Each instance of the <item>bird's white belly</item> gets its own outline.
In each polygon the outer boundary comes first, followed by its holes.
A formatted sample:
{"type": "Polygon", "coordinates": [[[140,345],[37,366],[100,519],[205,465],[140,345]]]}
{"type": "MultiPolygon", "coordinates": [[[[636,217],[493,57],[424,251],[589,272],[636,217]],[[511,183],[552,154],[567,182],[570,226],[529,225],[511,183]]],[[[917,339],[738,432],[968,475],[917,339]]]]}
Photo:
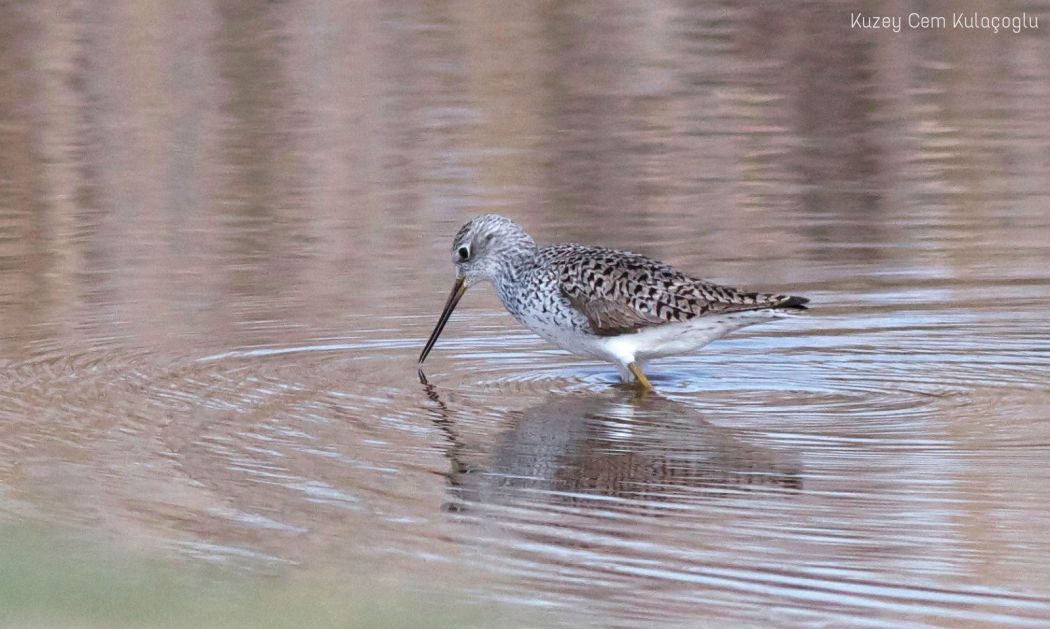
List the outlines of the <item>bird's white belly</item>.
{"type": "Polygon", "coordinates": [[[604,349],[603,342],[607,337],[598,337],[591,334],[586,334],[577,330],[537,321],[529,321],[526,326],[535,333],[551,343],[574,354],[605,360],[612,360],[604,349]]]}
{"type": "Polygon", "coordinates": [[[777,312],[772,310],[756,310],[701,317],[684,322],[661,325],[643,330],[635,334],[618,337],[626,346],[628,351],[633,351],[638,360],[644,361],[650,359],[682,354],[692,352],[742,327],[771,320],[777,318],[777,312]]]}
{"type": "Polygon", "coordinates": [[[572,353],[600,359],[624,365],[631,362],[643,362],[651,359],[693,352],[707,344],[741,327],[772,320],[784,315],[778,311],[768,310],[756,310],[701,317],[686,322],[670,323],[646,328],[638,332],[611,336],[596,336],[531,320],[528,327],[547,340],[572,353]]]}

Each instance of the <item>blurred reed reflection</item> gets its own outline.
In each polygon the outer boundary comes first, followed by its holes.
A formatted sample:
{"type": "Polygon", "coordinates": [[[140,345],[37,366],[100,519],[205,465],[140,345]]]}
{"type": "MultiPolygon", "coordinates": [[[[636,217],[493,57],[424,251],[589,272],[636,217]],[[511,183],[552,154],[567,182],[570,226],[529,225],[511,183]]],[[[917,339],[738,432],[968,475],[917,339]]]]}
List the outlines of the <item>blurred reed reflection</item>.
{"type": "MultiPolygon", "coordinates": [[[[823,3],[537,3],[497,9],[485,3],[251,3],[194,1],[156,6],[121,0],[92,11],[70,5],[17,4],[0,16],[0,259],[0,347],[25,354],[40,340],[120,339],[135,346],[176,346],[205,337],[232,344],[267,341],[252,325],[281,320],[334,328],[345,313],[374,314],[393,299],[414,313],[429,303],[429,286],[444,283],[446,238],[471,213],[495,210],[517,217],[543,240],[574,240],[635,248],[690,269],[715,268],[722,278],[754,278],[759,284],[825,287],[857,276],[834,268],[887,273],[904,266],[967,279],[980,272],[1040,277],[1044,264],[1041,233],[1050,145],[1046,39],[1035,32],[1001,38],[979,33],[924,31],[897,36],[847,28],[850,7],[823,3]],[[944,246],[944,227],[959,228],[960,247],[944,246]]],[[[1024,9],[1047,19],[1047,4],[1039,1],[1024,9]]],[[[866,10],[889,12],[895,3],[872,2],[866,10]]],[[[953,5],[934,2],[930,12],[950,10],[953,5]]]]}

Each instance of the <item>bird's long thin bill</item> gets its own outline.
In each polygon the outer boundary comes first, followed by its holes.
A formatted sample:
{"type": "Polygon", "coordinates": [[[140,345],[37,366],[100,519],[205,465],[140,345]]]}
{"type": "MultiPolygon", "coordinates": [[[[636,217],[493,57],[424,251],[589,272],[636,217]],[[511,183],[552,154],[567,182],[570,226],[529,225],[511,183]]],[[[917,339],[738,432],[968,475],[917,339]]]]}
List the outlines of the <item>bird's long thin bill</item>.
{"type": "Polygon", "coordinates": [[[425,360],[436,342],[459,301],[467,289],[463,278],[457,278],[439,319],[424,348],[421,353],[417,364],[421,365],[425,360]]]}

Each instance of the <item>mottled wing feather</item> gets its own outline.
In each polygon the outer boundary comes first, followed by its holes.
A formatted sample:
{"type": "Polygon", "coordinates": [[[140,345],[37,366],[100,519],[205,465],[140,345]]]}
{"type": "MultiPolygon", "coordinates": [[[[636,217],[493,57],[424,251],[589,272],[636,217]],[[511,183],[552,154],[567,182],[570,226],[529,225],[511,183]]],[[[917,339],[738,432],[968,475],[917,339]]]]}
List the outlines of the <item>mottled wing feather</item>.
{"type": "Polygon", "coordinates": [[[603,298],[584,298],[577,294],[570,294],[563,290],[563,294],[576,309],[585,315],[593,332],[599,335],[616,335],[635,331],[647,326],[660,324],[666,322],[646,312],[641,312],[621,302],[603,298]]]}
{"type": "Polygon", "coordinates": [[[633,332],[651,326],[688,320],[707,315],[739,311],[774,308],[804,309],[806,298],[741,291],[693,278],[661,262],[633,253],[575,245],[556,245],[543,251],[557,271],[561,293],[573,307],[585,316],[595,334],[609,336],[633,332]]]}

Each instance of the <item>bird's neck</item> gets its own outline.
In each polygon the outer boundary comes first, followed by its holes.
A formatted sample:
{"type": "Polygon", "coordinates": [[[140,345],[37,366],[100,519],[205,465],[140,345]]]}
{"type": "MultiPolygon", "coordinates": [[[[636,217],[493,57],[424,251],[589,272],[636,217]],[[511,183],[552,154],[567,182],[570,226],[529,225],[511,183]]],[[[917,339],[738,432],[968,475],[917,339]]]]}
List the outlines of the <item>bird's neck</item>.
{"type": "Polygon", "coordinates": [[[495,273],[492,277],[492,282],[498,296],[505,307],[513,314],[517,314],[518,294],[525,279],[535,266],[537,250],[534,244],[530,247],[523,247],[515,250],[511,253],[502,257],[495,273]]]}

